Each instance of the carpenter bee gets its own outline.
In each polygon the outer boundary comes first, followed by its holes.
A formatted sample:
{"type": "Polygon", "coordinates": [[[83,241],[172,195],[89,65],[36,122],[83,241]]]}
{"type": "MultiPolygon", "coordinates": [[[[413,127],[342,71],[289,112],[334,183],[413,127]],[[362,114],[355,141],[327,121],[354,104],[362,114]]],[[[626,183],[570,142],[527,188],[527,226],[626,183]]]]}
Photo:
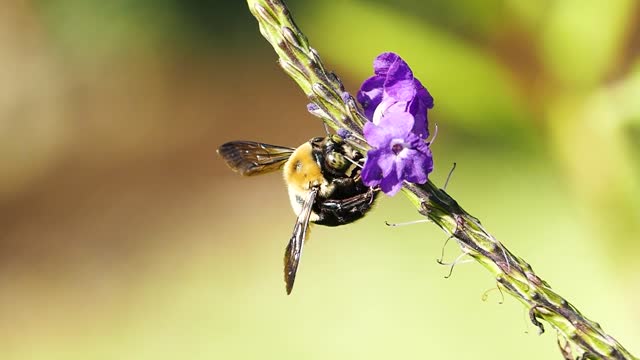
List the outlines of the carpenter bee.
{"type": "Polygon", "coordinates": [[[284,258],[284,275],[287,294],[291,293],[310,222],[327,226],[338,226],[351,223],[361,218],[371,209],[378,190],[363,185],[361,178],[361,169],[364,162],[364,156],[349,145],[339,135],[329,135],[325,137],[315,137],[295,149],[286,147],[248,141],[236,141],[225,143],[217,149],[230,168],[244,176],[250,176],[267,173],[283,169],[284,178],[287,185],[291,205],[297,217],[292,236],[286,248],[284,258]]]}

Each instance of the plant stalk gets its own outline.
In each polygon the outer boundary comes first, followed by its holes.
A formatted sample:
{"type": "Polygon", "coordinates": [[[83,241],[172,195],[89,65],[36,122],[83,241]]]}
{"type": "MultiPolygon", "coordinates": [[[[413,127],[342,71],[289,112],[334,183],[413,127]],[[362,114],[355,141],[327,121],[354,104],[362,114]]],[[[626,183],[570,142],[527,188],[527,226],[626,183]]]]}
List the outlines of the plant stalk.
{"type": "MultiPolygon", "coordinates": [[[[599,324],[583,316],[577,308],[551,289],[548,283],[541,279],[527,262],[512,253],[485,230],[479,220],[466,212],[451,196],[428,180],[423,185],[404,182],[403,191],[417,208],[419,213],[427,218],[456,240],[462,251],[485,267],[496,279],[499,288],[512,295],[528,308],[530,320],[542,333],[545,329],[540,320],[544,321],[557,331],[559,348],[564,359],[613,359],[628,360],[639,359],[632,355],[619,343],[602,329],[599,324]]],[[[347,131],[347,140],[364,154],[369,148],[362,135],[362,126],[367,121],[351,95],[346,91],[338,76],[326,69],[317,52],[310,47],[306,37],[295,24],[286,5],[281,0],[247,0],[251,12],[258,21],[262,35],[270,42],[279,57],[279,64],[290,77],[294,79],[312,103],[308,107],[311,113],[321,118],[328,126],[337,131],[347,131]]]]}

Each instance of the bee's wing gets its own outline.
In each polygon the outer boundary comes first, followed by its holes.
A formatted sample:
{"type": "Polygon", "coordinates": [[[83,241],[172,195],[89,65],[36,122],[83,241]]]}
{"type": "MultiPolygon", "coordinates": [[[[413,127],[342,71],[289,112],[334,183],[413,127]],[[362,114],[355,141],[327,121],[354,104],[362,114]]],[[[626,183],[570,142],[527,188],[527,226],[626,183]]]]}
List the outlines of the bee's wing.
{"type": "Polygon", "coordinates": [[[312,207],[315,201],[318,189],[314,187],[309,193],[302,206],[300,213],[299,213],[294,227],[292,236],[286,248],[284,258],[284,275],[287,294],[291,293],[294,283],[304,243],[309,225],[312,207]]]}
{"type": "Polygon", "coordinates": [[[286,161],[287,161],[295,149],[280,146],[248,141],[235,141],[228,142],[220,146],[217,151],[223,158],[230,168],[244,176],[250,176],[275,171],[281,169],[286,161]]]}

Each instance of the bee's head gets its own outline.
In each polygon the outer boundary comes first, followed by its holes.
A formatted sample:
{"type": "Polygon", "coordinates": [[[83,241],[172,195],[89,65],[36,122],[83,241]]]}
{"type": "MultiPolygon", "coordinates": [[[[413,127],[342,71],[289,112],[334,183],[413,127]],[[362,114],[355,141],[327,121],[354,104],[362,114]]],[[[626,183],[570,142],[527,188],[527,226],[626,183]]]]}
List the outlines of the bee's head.
{"type": "Polygon", "coordinates": [[[334,134],[325,137],[317,137],[310,140],[314,157],[324,173],[328,173],[334,177],[343,177],[348,176],[347,173],[352,164],[347,157],[353,160],[357,160],[362,157],[338,135],[334,134]]]}
{"type": "Polygon", "coordinates": [[[346,155],[344,146],[346,145],[343,140],[339,136],[335,135],[331,135],[326,138],[324,149],[325,157],[325,166],[337,172],[342,173],[346,171],[350,164],[345,157],[346,155]]]}

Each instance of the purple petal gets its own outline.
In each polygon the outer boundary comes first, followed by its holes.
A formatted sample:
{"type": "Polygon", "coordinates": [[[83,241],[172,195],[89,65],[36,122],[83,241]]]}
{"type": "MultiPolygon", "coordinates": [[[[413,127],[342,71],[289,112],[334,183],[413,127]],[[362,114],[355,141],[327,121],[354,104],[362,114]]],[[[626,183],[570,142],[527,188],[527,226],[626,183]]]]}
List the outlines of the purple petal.
{"type": "Polygon", "coordinates": [[[392,113],[407,112],[407,103],[403,102],[396,102],[392,97],[386,97],[380,104],[376,109],[373,115],[372,121],[377,124],[379,124],[382,117],[392,113]]]}
{"type": "Polygon", "coordinates": [[[394,169],[396,160],[396,157],[390,149],[386,148],[388,149],[383,149],[382,148],[383,152],[377,161],[379,167],[381,168],[383,177],[387,177],[394,169]]]}
{"type": "Polygon", "coordinates": [[[405,176],[404,178],[408,181],[413,183],[422,184],[426,182],[427,178],[428,171],[427,170],[430,163],[429,159],[424,154],[420,154],[413,157],[410,161],[405,164],[405,176]]]}
{"type": "Polygon", "coordinates": [[[414,115],[414,124],[411,132],[423,139],[428,138],[429,134],[426,108],[418,101],[413,101],[410,105],[409,112],[414,115]]]}
{"type": "Polygon", "coordinates": [[[383,116],[387,113],[388,108],[394,104],[396,103],[391,99],[387,98],[386,100],[381,102],[375,109],[375,110],[372,115],[372,116],[368,118],[374,123],[378,125],[383,116]]]}
{"type": "Polygon", "coordinates": [[[389,68],[386,74],[387,80],[413,80],[413,74],[408,64],[399,56],[397,54],[391,53],[394,56],[388,57],[394,59],[389,68]]]}
{"type": "Polygon", "coordinates": [[[378,106],[382,100],[383,96],[383,91],[384,77],[378,76],[372,76],[363,83],[357,95],[357,100],[361,105],[365,113],[365,116],[369,119],[373,119],[373,114],[375,110],[378,106]]]}
{"type": "Polygon", "coordinates": [[[434,104],[434,100],[433,98],[426,88],[421,84],[419,80],[415,79],[414,80],[416,84],[416,86],[415,84],[417,90],[416,95],[417,98],[421,100],[426,109],[430,109],[433,108],[434,104]]]}
{"type": "Polygon", "coordinates": [[[384,85],[384,90],[386,94],[394,98],[398,101],[410,101],[414,96],[417,90],[412,71],[404,60],[399,57],[389,66],[384,85]]]}
{"type": "Polygon", "coordinates": [[[413,114],[415,119],[412,131],[414,133],[423,139],[427,139],[429,135],[428,126],[427,110],[433,107],[433,99],[427,90],[422,86],[418,80],[415,80],[417,85],[419,86],[414,100],[410,103],[409,112],[413,114]]]}
{"type": "Polygon", "coordinates": [[[430,149],[423,139],[420,138],[415,134],[411,132],[411,133],[408,134],[406,138],[406,142],[409,143],[410,148],[414,149],[422,153],[429,154],[430,154],[430,149]]]}
{"type": "Polygon", "coordinates": [[[406,170],[407,166],[411,164],[413,155],[414,156],[417,151],[405,147],[398,155],[395,160],[395,166],[398,179],[405,179],[404,174],[406,170]]]}
{"type": "Polygon", "coordinates": [[[381,76],[386,77],[389,70],[392,65],[399,59],[401,60],[399,56],[392,52],[385,52],[378,55],[374,61],[374,74],[381,76]]]}
{"type": "Polygon", "coordinates": [[[381,190],[387,194],[387,195],[392,196],[396,194],[400,190],[402,186],[402,180],[397,178],[395,171],[391,171],[389,175],[383,178],[380,184],[381,190]]]}
{"type": "Polygon", "coordinates": [[[383,177],[382,175],[382,171],[379,166],[378,163],[381,153],[381,149],[374,149],[369,151],[368,151],[366,160],[361,173],[362,180],[365,185],[371,187],[379,185],[383,177]]]}
{"type": "Polygon", "coordinates": [[[432,154],[428,146],[424,142],[420,141],[418,146],[415,147],[415,152],[409,159],[410,161],[406,162],[405,165],[404,179],[410,182],[421,184],[426,182],[429,174],[433,169],[433,161],[432,154]]]}
{"type": "Polygon", "coordinates": [[[402,80],[391,82],[385,82],[384,91],[384,95],[392,98],[396,101],[408,102],[414,99],[416,94],[417,90],[414,85],[414,81],[412,79],[408,80],[402,80]]]}
{"type": "Polygon", "coordinates": [[[389,104],[384,111],[385,115],[386,113],[399,112],[409,112],[408,109],[408,103],[403,101],[395,101],[395,99],[387,99],[381,104],[381,108],[384,105],[389,104]]]}
{"type": "Polygon", "coordinates": [[[376,148],[382,148],[387,146],[392,139],[392,134],[390,134],[389,129],[382,127],[378,126],[371,122],[366,122],[363,129],[364,136],[368,143],[372,146],[376,148]]]}
{"type": "MultiPolygon", "coordinates": [[[[387,133],[390,138],[395,139],[404,139],[407,137],[414,125],[414,120],[412,115],[406,112],[393,112],[381,118],[380,122],[378,127],[384,129],[385,133],[387,133]]],[[[365,137],[368,141],[369,139],[365,132],[365,137]]]]}

